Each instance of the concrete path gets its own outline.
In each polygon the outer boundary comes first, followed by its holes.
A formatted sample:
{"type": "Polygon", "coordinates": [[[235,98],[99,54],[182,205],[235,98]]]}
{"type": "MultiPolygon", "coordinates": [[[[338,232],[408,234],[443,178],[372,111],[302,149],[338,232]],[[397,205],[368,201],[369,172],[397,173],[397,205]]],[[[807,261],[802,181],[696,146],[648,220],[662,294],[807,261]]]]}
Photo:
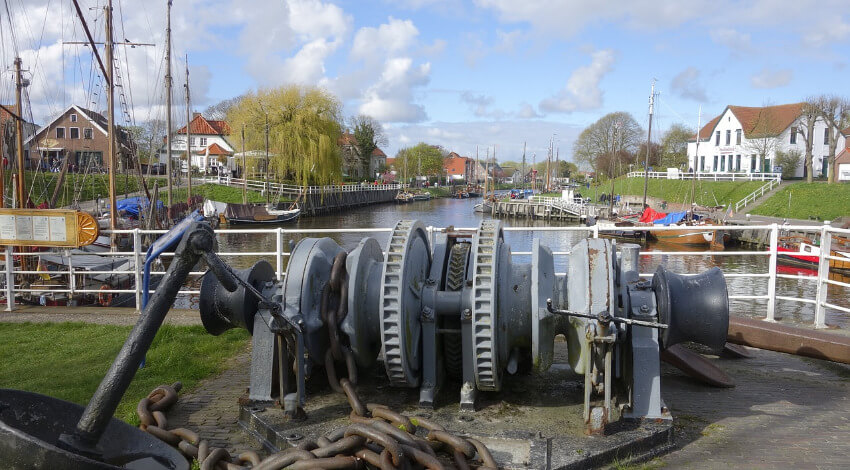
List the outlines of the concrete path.
{"type": "MultiPolygon", "coordinates": [[[[81,322],[99,324],[133,326],[137,321],[139,316],[133,308],[83,307],[33,306],[17,305],[12,313],[0,310],[0,322],[20,323],[27,322],[41,323],[46,322],[81,322]]],[[[166,317],[165,323],[175,325],[200,325],[201,323],[198,310],[182,309],[171,309],[166,317]]]]}

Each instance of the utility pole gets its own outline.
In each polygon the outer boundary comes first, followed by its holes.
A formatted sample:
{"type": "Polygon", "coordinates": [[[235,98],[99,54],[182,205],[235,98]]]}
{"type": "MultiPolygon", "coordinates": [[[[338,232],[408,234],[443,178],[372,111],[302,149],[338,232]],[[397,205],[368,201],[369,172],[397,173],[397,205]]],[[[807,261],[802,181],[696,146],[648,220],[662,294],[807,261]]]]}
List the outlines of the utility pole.
{"type": "Polygon", "coordinates": [[[645,206],[646,208],[648,185],[648,164],[651,152],[651,139],[652,121],[654,108],[655,88],[655,79],[652,80],[651,93],[649,99],[649,118],[647,142],[644,170],[645,174],[642,211],[645,206]]]}
{"type": "Polygon", "coordinates": [[[16,111],[18,118],[16,122],[17,182],[17,205],[20,209],[26,206],[25,199],[25,190],[26,186],[25,181],[24,163],[23,140],[22,99],[22,90],[25,86],[22,76],[22,60],[17,56],[14,62],[15,68],[16,90],[16,111]]]}
{"type": "Polygon", "coordinates": [[[265,115],[265,159],[266,173],[265,184],[267,204],[271,203],[270,202],[270,193],[269,180],[270,176],[269,157],[269,133],[268,112],[265,115]]]}
{"type": "Polygon", "coordinates": [[[184,86],[185,90],[187,123],[186,128],[187,156],[188,179],[187,194],[187,201],[191,210],[192,187],[191,135],[191,131],[190,126],[192,121],[191,114],[190,100],[189,79],[188,58],[188,54],[186,54],[186,82],[184,86]]]}
{"type": "Polygon", "coordinates": [[[115,173],[116,161],[116,135],[114,105],[114,78],[113,45],[112,12],[112,0],[108,0],[105,14],[106,18],[105,59],[107,66],[107,96],[108,126],[107,147],[109,191],[110,217],[110,227],[113,231],[118,228],[117,224],[116,191],[115,173]]]}
{"type": "Polygon", "coordinates": [[[611,173],[610,177],[611,181],[611,190],[609,204],[609,220],[612,220],[613,215],[615,180],[614,182],[615,174],[615,161],[618,155],[617,148],[617,140],[619,131],[622,122],[618,121],[614,125],[615,128],[614,133],[614,141],[612,147],[611,169],[611,173]]]}
{"type": "Polygon", "coordinates": [[[169,208],[173,205],[172,195],[172,130],[172,123],[171,119],[172,105],[172,87],[171,64],[171,12],[172,0],[167,0],[167,7],[166,47],[165,56],[166,67],[165,82],[166,106],[166,145],[167,157],[166,162],[167,184],[167,202],[169,208]]]}
{"type": "Polygon", "coordinates": [[[242,163],[243,167],[242,171],[243,187],[243,204],[247,204],[247,159],[245,151],[245,127],[243,123],[241,134],[242,145],[242,163]]]}

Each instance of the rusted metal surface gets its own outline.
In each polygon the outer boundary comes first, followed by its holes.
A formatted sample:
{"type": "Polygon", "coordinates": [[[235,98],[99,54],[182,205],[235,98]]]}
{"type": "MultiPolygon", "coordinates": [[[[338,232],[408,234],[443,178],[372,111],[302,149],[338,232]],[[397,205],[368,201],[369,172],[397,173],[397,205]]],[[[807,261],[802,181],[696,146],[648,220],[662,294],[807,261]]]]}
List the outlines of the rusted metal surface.
{"type": "Polygon", "coordinates": [[[737,317],[730,317],[727,342],[763,349],[850,364],[850,337],[814,330],[794,327],[752,319],[737,317]]]}
{"type": "Polygon", "coordinates": [[[716,366],[701,355],[686,348],[679,344],[672,346],[661,352],[661,360],[676,367],[688,375],[702,382],[713,386],[727,388],[736,386],[734,381],[721,369],[716,366]]]}

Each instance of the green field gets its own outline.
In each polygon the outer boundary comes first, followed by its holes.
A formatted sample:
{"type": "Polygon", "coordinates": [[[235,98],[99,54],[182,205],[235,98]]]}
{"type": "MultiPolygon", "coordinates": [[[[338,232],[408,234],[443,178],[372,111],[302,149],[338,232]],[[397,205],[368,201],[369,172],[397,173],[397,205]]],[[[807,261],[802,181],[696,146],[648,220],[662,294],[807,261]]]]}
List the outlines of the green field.
{"type": "MultiPolygon", "coordinates": [[[[710,206],[734,204],[765,184],[761,181],[744,181],[738,182],[724,181],[718,182],[697,180],[695,186],[695,202],[700,205],[710,206]]],[[[673,203],[690,203],[692,180],[685,180],[649,179],[647,195],[673,203]]],[[[644,185],[644,179],[620,177],[615,180],[615,194],[628,195],[643,195],[644,185]]],[[[579,189],[583,196],[593,198],[595,194],[601,194],[610,192],[610,181],[598,185],[594,193],[594,187],[579,189]]]]}
{"type": "Polygon", "coordinates": [[[800,182],[786,186],[749,212],[759,215],[806,220],[812,218],[823,220],[833,220],[842,216],[850,216],[850,184],[804,183],[800,182]]]}
{"type": "MultiPolygon", "coordinates": [[[[77,323],[0,323],[0,388],[12,388],[36,392],[85,405],[97,387],[129,333],[131,327],[77,323]]],[[[135,412],[136,403],[158,385],[182,381],[185,389],[192,389],[201,380],[223,370],[228,359],[248,346],[248,334],[243,330],[231,330],[217,337],[211,336],[200,326],[175,326],[165,325],[159,331],[148,353],[146,367],[138,371],[114,416],[133,424],[139,424],[135,412]]]]}
{"type": "MultiPolygon", "coordinates": [[[[220,202],[241,204],[243,200],[242,192],[242,188],[215,184],[211,183],[207,183],[201,185],[193,186],[192,192],[193,196],[200,195],[207,199],[220,202]]],[[[187,198],[187,189],[185,184],[178,188],[173,190],[172,196],[173,202],[186,202],[187,198]]],[[[249,203],[259,203],[266,202],[266,197],[259,191],[247,190],[247,198],[249,203]]],[[[164,188],[160,187],[159,192],[159,200],[167,204],[167,195],[164,188]]],[[[276,195],[272,195],[273,200],[276,195]]]]}

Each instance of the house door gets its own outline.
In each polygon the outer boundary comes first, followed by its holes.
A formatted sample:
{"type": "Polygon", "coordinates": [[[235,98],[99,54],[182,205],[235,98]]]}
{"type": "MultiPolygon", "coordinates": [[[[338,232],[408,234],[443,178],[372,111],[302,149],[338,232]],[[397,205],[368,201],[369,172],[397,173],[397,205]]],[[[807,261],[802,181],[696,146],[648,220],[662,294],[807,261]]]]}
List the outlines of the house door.
{"type": "Polygon", "coordinates": [[[828,177],[828,172],[829,162],[827,158],[824,158],[822,164],[822,169],[821,176],[824,178],[828,177]]]}
{"type": "Polygon", "coordinates": [[[763,172],[770,172],[772,171],[771,160],[770,158],[765,158],[764,161],[763,168],[763,172]]]}

